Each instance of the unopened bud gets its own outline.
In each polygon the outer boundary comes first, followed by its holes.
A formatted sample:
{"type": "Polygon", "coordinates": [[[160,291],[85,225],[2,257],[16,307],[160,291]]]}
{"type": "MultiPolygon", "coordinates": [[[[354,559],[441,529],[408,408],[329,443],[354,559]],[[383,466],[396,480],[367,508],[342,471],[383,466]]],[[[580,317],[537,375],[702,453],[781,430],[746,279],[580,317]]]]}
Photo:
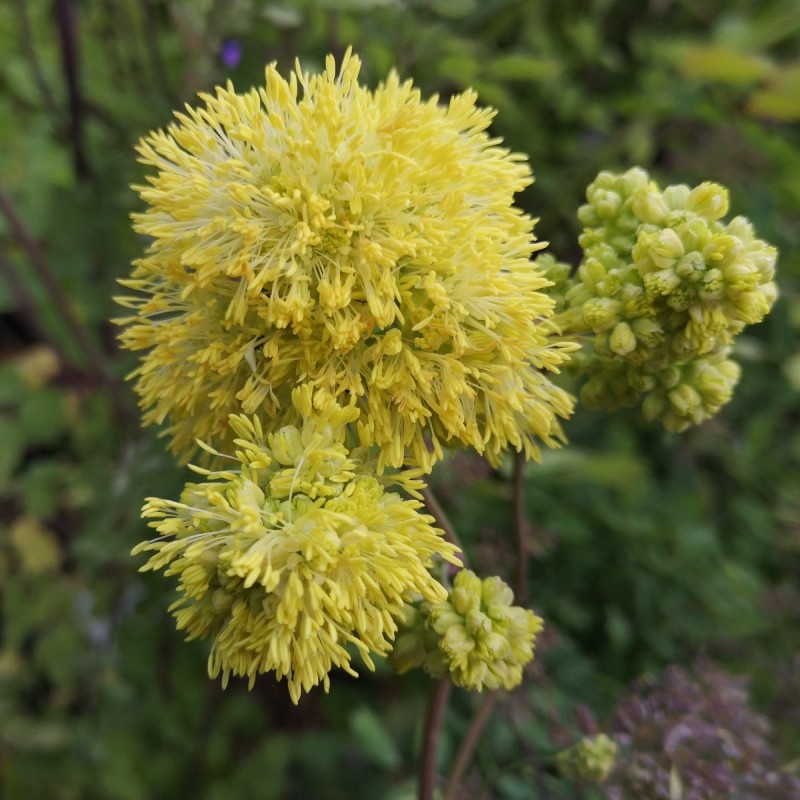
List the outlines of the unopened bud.
{"type": "Polygon", "coordinates": [[[609,340],[609,346],[612,351],[618,355],[625,356],[636,348],[636,338],[629,324],[625,322],[619,322],[612,331],[609,340]]]}
{"type": "Polygon", "coordinates": [[[711,221],[717,220],[728,214],[729,204],[728,191],[718,183],[704,182],[690,191],[687,201],[687,208],[711,221]]]}

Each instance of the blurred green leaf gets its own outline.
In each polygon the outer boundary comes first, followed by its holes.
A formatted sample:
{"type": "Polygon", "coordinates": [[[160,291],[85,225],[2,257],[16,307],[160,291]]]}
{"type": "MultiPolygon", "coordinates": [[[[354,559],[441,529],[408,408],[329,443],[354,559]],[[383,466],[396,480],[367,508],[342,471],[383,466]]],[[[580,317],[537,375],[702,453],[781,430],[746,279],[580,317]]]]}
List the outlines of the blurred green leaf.
{"type": "Polygon", "coordinates": [[[790,65],[775,71],[770,77],[765,87],[757,90],[751,96],[748,102],[748,112],[756,116],[782,122],[792,122],[800,120],[800,66],[790,65]]]}
{"type": "Polygon", "coordinates": [[[533,81],[552,78],[559,72],[559,66],[556,62],[545,59],[536,58],[521,53],[498,56],[487,63],[486,70],[489,77],[503,81],[533,81]]]}
{"type": "Polygon", "coordinates": [[[679,65],[683,75],[690,78],[749,86],[767,76],[773,67],[772,63],[762,56],[747,54],[721,46],[699,45],[688,48],[681,53],[679,65]]]}
{"type": "Polygon", "coordinates": [[[25,441],[24,433],[15,422],[4,416],[0,416],[0,440],[3,444],[0,448],[0,486],[6,486],[24,451],[25,441]]]}
{"type": "Polygon", "coordinates": [[[37,445],[46,445],[53,444],[66,430],[67,421],[65,403],[63,393],[57,389],[46,387],[31,394],[23,400],[19,408],[19,423],[26,442],[37,445]]]}
{"type": "Polygon", "coordinates": [[[396,769],[402,761],[400,753],[389,731],[379,716],[369,706],[361,705],[353,711],[350,717],[350,727],[360,748],[378,765],[390,770],[396,769]]]}

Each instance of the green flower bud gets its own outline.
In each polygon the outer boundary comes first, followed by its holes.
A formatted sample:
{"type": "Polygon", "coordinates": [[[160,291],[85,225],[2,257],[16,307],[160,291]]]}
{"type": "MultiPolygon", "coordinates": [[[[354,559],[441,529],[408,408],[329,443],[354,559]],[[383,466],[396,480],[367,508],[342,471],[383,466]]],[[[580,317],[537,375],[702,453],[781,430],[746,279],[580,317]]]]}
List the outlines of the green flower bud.
{"type": "Polygon", "coordinates": [[[482,580],[474,573],[464,568],[456,576],[447,601],[429,604],[427,614],[427,628],[439,636],[438,647],[442,661],[448,669],[450,678],[456,685],[475,690],[504,688],[510,690],[521,682],[523,667],[532,659],[536,634],[541,630],[542,622],[532,611],[513,605],[513,592],[499,577],[493,577],[482,580]]]}
{"type": "Polygon", "coordinates": [[[585,737],[571,747],[557,754],[556,760],[559,771],[564,778],[582,784],[596,784],[603,783],[608,777],[614,766],[618,749],[617,743],[604,733],[591,737],[585,737]]]}
{"type": "Polygon", "coordinates": [[[656,391],[648,394],[645,398],[642,405],[642,412],[644,417],[649,423],[661,417],[668,405],[667,398],[663,391],[656,391]]]}
{"type": "Polygon", "coordinates": [[[580,280],[587,288],[594,289],[598,283],[604,280],[608,271],[601,261],[594,257],[590,257],[585,260],[578,269],[578,276],[580,280]]]}
{"type": "Polygon", "coordinates": [[[599,189],[594,192],[590,202],[596,210],[598,215],[602,219],[608,219],[614,217],[620,208],[622,203],[622,199],[618,193],[609,190],[599,189]]]}
{"type": "Polygon", "coordinates": [[[682,384],[669,391],[668,396],[671,404],[676,411],[683,417],[691,417],[701,406],[701,397],[694,388],[686,384],[682,384]]]}
{"type": "Polygon", "coordinates": [[[737,363],[727,359],[715,360],[705,359],[696,361],[692,366],[689,377],[698,393],[702,398],[704,408],[710,413],[714,413],[731,398],[733,390],[740,376],[741,369],[737,363]]]}
{"type": "Polygon", "coordinates": [[[459,573],[459,580],[455,582],[450,597],[450,603],[456,614],[464,616],[472,610],[480,608],[481,594],[481,579],[474,573],[467,570],[464,570],[459,573]]]}
{"type": "Polygon", "coordinates": [[[594,354],[603,359],[610,359],[614,357],[614,354],[609,345],[609,340],[610,336],[608,331],[601,331],[596,334],[594,339],[593,346],[594,354]]]}
{"type": "Polygon", "coordinates": [[[577,215],[581,224],[588,228],[596,227],[602,223],[601,218],[597,210],[591,205],[586,204],[579,207],[577,215]]]}
{"type": "Polygon", "coordinates": [[[568,281],[571,271],[571,266],[564,262],[558,262],[549,252],[538,256],[535,260],[535,262],[548,280],[552,282],[555,288],[562,288],[564,284],[568,281]]]}
{"type": "Polygon", "coordinates": [[[718,224],[714,225],[707,220],[701,217],[695,217],[687,220],[683,220],[676,224],[675,229],[680,237],[686,252],[689,253],[693,251],[702,251],[713,237],[713,233],[712,228],[720,227],[718,224]]]}
{"type": "Polygon", "coordinates": [[[643,373],[635,368],[627,370],[627,379],[630,386],[638,392],[648,392],[657,387],[657,380],[655,376],[643,373]]]}
{"type": "MultiPolygon", "coordinates": [[[[634,319],[638,317],[648,317],[655,316],[656,312],[651,303],[644,289],[640,283],[637,275],[636,280],[637,284],[630,283],[626,284],[622,289],[620,293],[622,305],[622,312],[627,318],[634,319]]],[[[628,280],[634,280],[630,276],[628,280]]]]}
{"type": "Polygon", "coordinates": [[[643,222],[657,225],[661,223],[670,210],[664,201],[661,193],[657,189],[653,188],[646,191],[639,191],[634,197],[632,204],[632,209],[635,215],[643,222]]]}
{"type": "Polygon", "coordinates": [[[658,378],[661,385],[666,389],[670,389],[678,385],[681,379],[681,370],[676,366],[671,366],[659,372],[658,378]]]}
{"type": "Polygon", "coordinates": [[[683,184],[668,186],[663,193],[663,197],[665,202],[671,210],[677,211],[681,211],[687,208],[687,204],[690,192],[689,187],[683,184]]]}
{"type": "Polygon", "coordinates": [[[716,183],[704,182],[690,191],[687,201],[687,208],[711,221],[720,219],[728,213],[729,205],[729,198],[727,189],[716,183]]]}
{"type": "Polygon", "coordinates": [[[585,321],[595,332],[610,329],[617,323],[622,306],[619,301],[608,298],[595,298],[584,304],[583,313],[583,317],[585,321]]]}
{"type": "Polygon", "coordinates": [[[678,258],[684,255],[685,250],[682,240],[675,230],[668,228],[655,234],[641,237],[643,248],[652,263],[659,269],[664,269],[672,266],[678,258]]]}
{"type": "Polygon", "coordinates": [[[513,599],[513,591],[503,580],[496,576],[492,576],[481,581],[481,600],[482,604],[489,608],[490,614],[500,615],[512,607],[513,599]]]}
{"type": "MultiPolygon", "coordinates": [[[[619,181],[622,192],[627,196],[633,195],[637,190],[647,186],[650,182],[650,177],[646,170],[639,167],[632,167],[620,176],[621,180],[619,181]]],[[[612,173],[608,173],[614,181],[616,184],[616,177],[612,173]]]]}
{"type": "Polygon", "coordinates": [[[619,322],[612,331],[609,340],[609,347],[616,354],[624,357],[636,348],[636,338],[629,324],[625,322],[619,322]]]}
{"type": "Polygon", "coordinates": [[[632,325],[633,332],[638,341],[648,348],[654,348],[660,345],[664,339],[664,332],[660,323],[657,320],[643,317],[633,320],[632,325]]]}

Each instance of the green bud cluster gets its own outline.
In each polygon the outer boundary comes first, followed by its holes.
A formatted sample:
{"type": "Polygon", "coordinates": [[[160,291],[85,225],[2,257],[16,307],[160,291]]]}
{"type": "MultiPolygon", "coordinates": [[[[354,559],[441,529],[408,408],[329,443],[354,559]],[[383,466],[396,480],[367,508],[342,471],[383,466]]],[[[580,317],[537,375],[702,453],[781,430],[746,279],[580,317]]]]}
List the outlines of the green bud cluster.
{"type": "Polygon", "coordinates": [[[644,169],[634,168],[620,175],[602,171],[587,189],[587,202],[577,213],[585,228],[579,239],[585,255],[573,279],[568,279],[567,265],[539,259],[553,283],[559,313],[553,320],[563,334],[591,336],[592,348],[579,363],[589,376],[581,397],[589,407],[612,408],[635,404],[644,395],[644,415],[649,419],[660,419],[669,430],[680,431],[713,415],[731,396],[740,368],[727,358],[735,337],[747,325],[757,323],[768,313],[778,293],[773,278],[777,250],[755,236],[751,225],[743,216],[721,222],[728,209],[728,192],[719,184],[703,183],[693,189],[681,184],[661,190],[644,169]]]}
{"type": "Polygon", "coordinates": [[[543,621],[530,610],[513,604],[513,592],[503,580],[495,576],[482,580],[473,572],[464,568],[456,576],[447,599],[442,602],[422,602],[416,607],[408,607],[389,660],[398,672],[402,673],[414,667],[421,667],[435,678],[447,677],[456,685],[470,690],[497,689],[512,689],[521,683],[525,665],[533,659],[535,636],[543,627],[543,621]]]}
{"type": "Polygon", "coordinates": [[[585,737],[569,748],[557,754],[556,760],[559,771],[563,777],[581,784],[598,784],[604,782],[608,777],[614,765],[618,749],[617,743],[605,733],[590,737],[585,737]]]}

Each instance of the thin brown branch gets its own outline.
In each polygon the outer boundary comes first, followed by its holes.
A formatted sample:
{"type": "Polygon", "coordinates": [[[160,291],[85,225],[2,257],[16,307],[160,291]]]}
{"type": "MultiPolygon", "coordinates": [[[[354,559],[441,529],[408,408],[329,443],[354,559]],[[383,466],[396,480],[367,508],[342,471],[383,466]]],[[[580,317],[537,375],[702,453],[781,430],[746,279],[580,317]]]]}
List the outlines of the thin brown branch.
{"type": "Polygon", "coordinates": [[[448,777],[444,800],[456,800],[458,787],[471,762],[484,728],[499,698],[499,692],[490,692],[485,697],[474,717],[461,744],[448,777]]]}
{"type": "Polygon", "coordinates": [[[446,539],[461,550],[460,557],[464,567],[468,567],[468,562],[466,554],[456,531],[436,496],[430,487],[425,487],[422,491],[423,496],[427,510],[434,518],[438,526],[443,530],[446,539]]]}
{"type": "Polygon", "coordinates": [[[38,243],[18,213],[9,195],[0,186],[0,213],[5,217],[13,237],[25,252],[38,279],[43,286],[51,304],[57,310],[74,341],[79,346],[88,365],[105,379],[110,378],[105,364],[106,358],[73,311],[69,298],[59,284],[51,267],[38,243]]]}
{"type": "Polygon", "coordinates": [[[89,163],[86,156],[84,136],[84,104],[80,82],[79,45],[77,31],[77,13],[74,0],[55,0],[55,14],[58,27],[62,64],[67,88],[69,115],[69,136],[73,159],[73,165],[77,179],[83,182],[90,174],[89,163]]]}
{"type": "Polygon", "coordinates": [[[513,479],[513,509],[517,559],[515,585],[515,600],[518,605],[526,605],[528,583],[527,578],[528,556],[528,525],[525,510],[525,498],[524,475],[525,457],[524,452],[516,452],[515,457],[513,479]]]}
{"type": "Polygon", "coordinates": [[[59,360],[63,364],[70,364],[69,354],[64,350],[63,343],[59,337],[53,334],[41,323],[34,298],[27,284],[14,265],[4,254],[0,251],[0,270],[17,302],[17,313],[29,331],[41,341],[47,343],[57,355],[59,360]]]}
{"type": "Polygon", "coordinates": [[[20,36],[20,43],[30,69],[32,78],[40,95],[43,106],[56,122],[60,115],[52,93],[45,77],[43,69],[36,50],[35,39],[28,11],[28,0],[16,0],[16,7],[20,36]]]}
{"type": "Polygon", "coordinates": [[[176,105],[173,91],[171,89],[169,78],[161,49],[158,22],[151,0],[139,0],[144,24],[144,38],[150,61],[158,88],[170,108],[176,105]]]}
{"type": "Polygon", "coordinates": [[[444,679],[434,683],[429,698],[425,719],[419,771],[418,800],[433,800],[437,781],[437,761],[440,736],[451,685],[448,680],[444,679]]]}

